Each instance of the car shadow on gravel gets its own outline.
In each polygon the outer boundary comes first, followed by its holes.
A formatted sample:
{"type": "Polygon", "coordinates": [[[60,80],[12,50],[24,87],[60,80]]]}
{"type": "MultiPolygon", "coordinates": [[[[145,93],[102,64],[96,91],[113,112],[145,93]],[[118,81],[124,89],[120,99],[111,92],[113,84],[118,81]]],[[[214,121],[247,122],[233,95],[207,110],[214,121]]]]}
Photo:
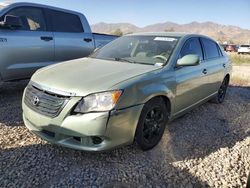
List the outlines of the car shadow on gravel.
{"type": "Polygon", "coordinates": [[[171,138],[170,141],[166,146],[173,155],[174,160],[178,161],[179,160],[189,159],[202,158],[218,150],[218,149],[227,147],[230,148],[236,144],[239,141],[243,140],[250,135],[250,117],[249,113],[250,107],[250,88],[248,87],[230,86],[226,99],[223,104],[215,104],[208,102],[193,110],[182,117],[175,120],[169,124],[167,132],[171,138]]]}
{"type": "Polygon", "coordinates": [[[22,111],[21,107],[22,95],[25,88],[28,83],[28,80],[22,80],[24,81],[12,82],[0,83],[0,123],[4,124],[8,126],[16,126],[23,125],[22,116],[22,111]]]}
{"type": "Polygon", "coordinates": [[[6,125],[8,130],[15,129],[15,125],[19,124],[21,130],[19,134],[23,134],[20,140],[16,139],[15,144],[4,147],[4,143],[0,143],[0,187],[21,186],[26,187],[41,186],[39,187],[60,186],[70,186],[83,187],[87,186],[118,187],[148,187],[152,186],[169,187],[209,187],[207,183],[202,181],[188,172],[188,169],[180,169],[172,165],[174,162],[192,159],[203,158],[220,149],[226,147],[230,148],[240,141],[250,135],[249,127],[250,123],[249,111],[250,107],[250,88],[230,86],[228,94],[225,103],[219,105],[211,103],[207,103],[193,110],[184,116],[174,121],[169,124],[161,141],[156,147],[149,151],[143,152],[134,145],[121,148],[111,151],[103,153],[92,153],[77,151],[49,144],[30,134],[23,125],[21,118],[21,97],[25,84],[16,88],[11,87],[6,91],[0,92],[1,100],[5,105],[4,107],[0,106],[1,112],[0,124],[6,125]],[[8,118],[9,113],[13,113],[13,117],[8,118]]]}

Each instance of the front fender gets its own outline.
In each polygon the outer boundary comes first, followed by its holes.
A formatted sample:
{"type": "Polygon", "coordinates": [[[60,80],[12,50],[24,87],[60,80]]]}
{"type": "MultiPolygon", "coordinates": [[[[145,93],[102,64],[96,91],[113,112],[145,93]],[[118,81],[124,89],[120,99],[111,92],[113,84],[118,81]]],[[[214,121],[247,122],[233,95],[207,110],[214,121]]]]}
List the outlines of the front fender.
{"type": "Polygon", "coordinates": [[[118,103],[116,107],[117,109],[121,109],[137,105],[144,104],[150,100],[151,99],[158,96],[164,96],[168,98],[171,104],[171,109],[175,109],[173,108],[175,89],[175,81],[174,76],[170,73],[166,74],[165,72],[155,72],[152,74],[148,74],[143,77],[139,77],[135,79],[129,80],[129,83],[123,83],[122,85],[116,86],[117,88],[115,89],[124,88],[125,88],[123,94],[118,103]]]}
{"type": "Polygon", "coordinates": [[[142,88],[141,89],[141,90],[143,94],[141,97],[140,101],[143,103],[145,103],[149,101],[151,99],[158,96],[164,96],[166,97],[171,101],[174,97],[173,91],[166,86],[167,85],[159,84],[151,84],[146,86],[142,88]]]}

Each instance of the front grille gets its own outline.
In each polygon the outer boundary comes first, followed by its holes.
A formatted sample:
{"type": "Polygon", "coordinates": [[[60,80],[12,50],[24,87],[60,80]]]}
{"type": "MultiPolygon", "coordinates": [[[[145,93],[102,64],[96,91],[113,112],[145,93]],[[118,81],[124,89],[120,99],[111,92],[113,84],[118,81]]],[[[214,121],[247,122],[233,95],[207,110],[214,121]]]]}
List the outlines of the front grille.
{"type": "Polygon", "coordinates": [[[41,114],[45,116],[52,117],[52,118],[57,117],[69,100],[69,97],[61,96],[49,93],[45,91],[39,90],[39,89],[29,85],[26,90],[24,101],[26,105],[36,112],[41,114]]]}

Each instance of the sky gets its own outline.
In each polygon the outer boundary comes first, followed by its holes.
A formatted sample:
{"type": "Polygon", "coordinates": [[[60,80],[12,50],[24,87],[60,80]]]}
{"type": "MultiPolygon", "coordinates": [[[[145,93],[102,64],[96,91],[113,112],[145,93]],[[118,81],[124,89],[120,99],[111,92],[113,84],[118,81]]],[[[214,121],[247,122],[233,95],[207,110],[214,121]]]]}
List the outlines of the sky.
{"type": "MultiPolygon", "coordinates": [[[[250,0],[174,0],[25,0],[23,1],[50,5],[73,10],[83,13],[91,24],[95,24],[100,22],[113,23],[130,23],[142,27],[152,24],[167,22],[167,21],[174,22],[181,24],[189,23],[194,21],[201,22],[205,22],[209,21],[225,25],[232,25],[247,29],[250,29],[250,0]]],[[[9,0],[7,1],[21,2],[21,0],[9,0]]],[[[0,0],[0,2],[4,2],[7,0],[0,0]]]]}

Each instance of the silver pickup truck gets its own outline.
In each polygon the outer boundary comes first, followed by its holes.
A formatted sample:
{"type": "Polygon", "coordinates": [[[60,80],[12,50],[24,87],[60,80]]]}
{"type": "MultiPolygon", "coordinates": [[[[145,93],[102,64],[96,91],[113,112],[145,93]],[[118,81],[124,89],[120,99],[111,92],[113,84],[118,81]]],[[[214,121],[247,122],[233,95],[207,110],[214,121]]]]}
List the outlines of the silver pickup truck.
{"type": "Polygon", "coordinates": [[[0,6],[0,81],[8,81],[28,78],[38,69],[42,67],[63,61],[85,57],[92,53],[95,48],[98,48],[106,44],[116,38],[116,36],[92,33],[88,22],[86,18],[83,14],[76,12],[48,6],[30,3],[16,3],[6,6],[0,6]]]}

